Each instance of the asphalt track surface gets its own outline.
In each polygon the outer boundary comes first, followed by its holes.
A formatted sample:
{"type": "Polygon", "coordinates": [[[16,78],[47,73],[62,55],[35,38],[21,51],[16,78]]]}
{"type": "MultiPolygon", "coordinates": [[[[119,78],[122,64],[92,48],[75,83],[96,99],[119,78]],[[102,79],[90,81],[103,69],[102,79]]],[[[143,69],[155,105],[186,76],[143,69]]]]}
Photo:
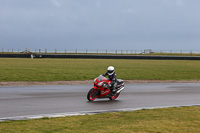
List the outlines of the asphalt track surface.
{"type": "Polygon", "coordinates": [[[86,112],[111,111],[123,109],[127,110],[131,109],[144,108],[158,107],[177,106],[181,106],[200,105],[200,83],[149,83],[145,84],[125,84],[125,90],[121,92],[120,96],[116,100],[112,101],[108,99],[97,99],[93,102],[87,102],[87,94],[92,85],[64,85],[42,86],[0,86],[0,121],[8,119],[20,119],[19,116],[37,116],[43,114],[48,114],[47,116],[51,114],[57,114],[79,112],[86,112]]]}

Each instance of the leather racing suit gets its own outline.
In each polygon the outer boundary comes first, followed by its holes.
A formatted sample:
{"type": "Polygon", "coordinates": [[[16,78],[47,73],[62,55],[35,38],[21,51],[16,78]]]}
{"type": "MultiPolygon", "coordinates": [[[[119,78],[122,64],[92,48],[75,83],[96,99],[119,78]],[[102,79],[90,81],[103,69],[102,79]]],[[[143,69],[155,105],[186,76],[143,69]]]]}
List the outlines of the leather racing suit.
{"type": "Polygon", "coordinates": [[[108,75],[109,81],[110,79],[111,81],[111,90],[114,94],[116,92],[117,80],[117,76],[115,72],[111,75],[110,74],[109,76],[107,71],[104,75],[103,73],[102,76],[104,76],[104,77],[108,75]]]}

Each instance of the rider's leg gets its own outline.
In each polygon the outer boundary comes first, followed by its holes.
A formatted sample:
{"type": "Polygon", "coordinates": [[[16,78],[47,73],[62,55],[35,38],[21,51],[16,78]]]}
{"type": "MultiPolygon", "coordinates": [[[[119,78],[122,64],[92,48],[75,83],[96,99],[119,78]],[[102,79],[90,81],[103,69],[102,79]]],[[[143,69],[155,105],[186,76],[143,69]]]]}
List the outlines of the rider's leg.
{"type": "Polygon", "coordinates": [[[112,88],[112,93],[115,94],[116,93],[116,89],[117,83],[114,83],[111,88],[112,88]]]}

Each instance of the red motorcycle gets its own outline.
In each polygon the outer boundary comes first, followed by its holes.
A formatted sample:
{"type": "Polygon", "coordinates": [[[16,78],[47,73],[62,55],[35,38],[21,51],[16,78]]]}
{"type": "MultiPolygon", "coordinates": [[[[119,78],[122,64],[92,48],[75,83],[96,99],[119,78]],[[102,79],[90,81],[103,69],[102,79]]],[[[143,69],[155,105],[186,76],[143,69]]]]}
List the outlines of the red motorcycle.
{"type": "Polygon", "coordinates": [[[111,90],[110,86],[111,80],[109,80],[103,76],[101,74],[100,76],[94,79],[94,87],[90,89],[90,90],[87,95],[87,99],[90,101],[94,101],[97,98],[109,98],[111,100],[115,100],[119,95],[122,90],[124,90],[124,81],[120,79],[117,80],[116,94],[114,96],[111,92],[111,90]]]}

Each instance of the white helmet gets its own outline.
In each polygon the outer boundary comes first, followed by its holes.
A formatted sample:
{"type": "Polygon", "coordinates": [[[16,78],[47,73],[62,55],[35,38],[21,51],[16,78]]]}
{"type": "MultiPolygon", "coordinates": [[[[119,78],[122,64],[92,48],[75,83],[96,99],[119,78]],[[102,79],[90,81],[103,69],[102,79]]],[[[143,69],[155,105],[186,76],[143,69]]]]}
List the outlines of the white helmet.
{"type": "Polygon", "coordinates": [[[114,73],[114,67],[113,66],[109,66],[107,69],[108,75],[113,75],[114,73]]]}

